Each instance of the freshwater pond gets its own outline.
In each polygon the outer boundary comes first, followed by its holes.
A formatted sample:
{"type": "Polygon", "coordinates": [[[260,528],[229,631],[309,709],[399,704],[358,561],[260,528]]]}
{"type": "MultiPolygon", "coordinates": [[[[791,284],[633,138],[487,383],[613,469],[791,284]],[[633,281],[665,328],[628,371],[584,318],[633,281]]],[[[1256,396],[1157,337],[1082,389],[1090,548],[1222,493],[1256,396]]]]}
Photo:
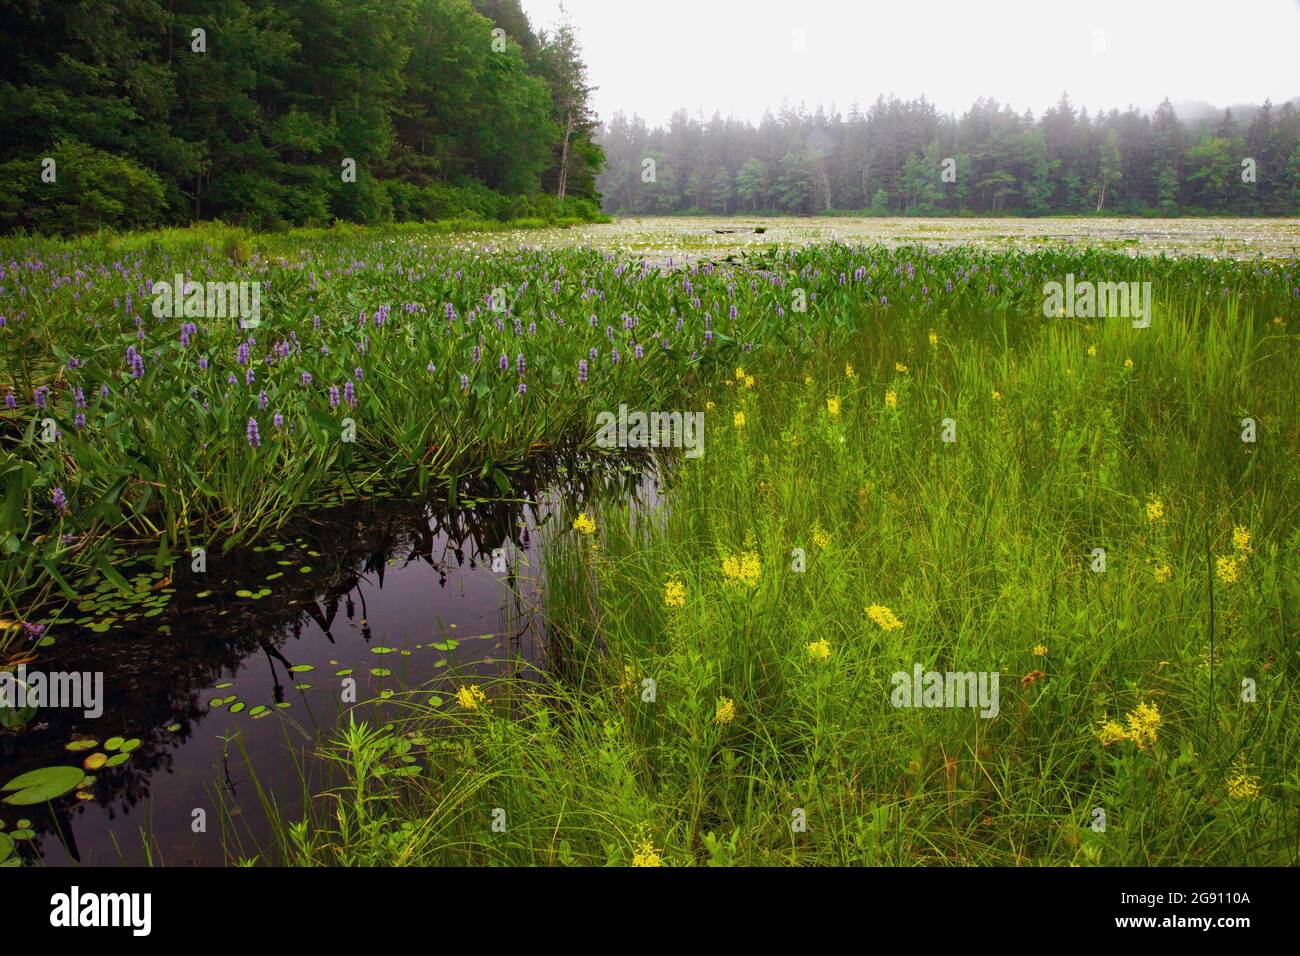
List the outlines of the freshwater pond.
{"type": "Polygon", "coordinates": [[[254,546],[209,559],[206,573],[194,574],[178,560],[173,581],[146,563],[119,569],[150,591],[170,590],[169,600],[102,633],[65,629],[28,669],[103,673],[103,714],[90,720],[77,708],[42,708],[21,733],[0,733],[0,783],[38,767],[81,766],[90,754],[129,755],[93,770],[93,783],[50,804],[16,807],[0,804],[0,833],[15,838],[17,855],[50,865],[214,865],[254,854],[270,835],[257,784],[271,794],[290,820],[301,805],[304,778],[314,793],[328,786],[327,767],[313,753],[349,711],[374,723],[391,718],[411,691],[452,700],[458,682],[490,678],[537,679],[551,664],[541,612],[543,581],[539,542],[551,527],[566,528],[585,501],[616,495],[639,506],[656,503],[659,483],[646,461],[572,456],[540,459],[509,474],[509,494],[495,485],[462,487],[455,507],[423,497],[360,501],[304,514],[254,546]],[[193,832],[198,809],[205,814],[206,832],[193,832]],[[356,704],[344,700],[348,679],[354,680],[356,704]]]}

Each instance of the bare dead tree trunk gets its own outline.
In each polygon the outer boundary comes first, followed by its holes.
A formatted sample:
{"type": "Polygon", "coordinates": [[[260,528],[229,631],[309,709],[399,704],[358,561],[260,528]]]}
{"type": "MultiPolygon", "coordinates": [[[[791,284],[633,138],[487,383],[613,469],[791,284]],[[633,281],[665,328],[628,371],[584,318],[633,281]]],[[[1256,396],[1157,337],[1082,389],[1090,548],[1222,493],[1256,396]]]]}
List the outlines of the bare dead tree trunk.
{"type": "Polygon", "coordinates": [[[572,111],[568,111],[565,133],[563,141],[560,167],[558,181],[557,197],[561,200],[565,197],[570,148],[570,138],[575,126],[575,119],[572,111]]]}

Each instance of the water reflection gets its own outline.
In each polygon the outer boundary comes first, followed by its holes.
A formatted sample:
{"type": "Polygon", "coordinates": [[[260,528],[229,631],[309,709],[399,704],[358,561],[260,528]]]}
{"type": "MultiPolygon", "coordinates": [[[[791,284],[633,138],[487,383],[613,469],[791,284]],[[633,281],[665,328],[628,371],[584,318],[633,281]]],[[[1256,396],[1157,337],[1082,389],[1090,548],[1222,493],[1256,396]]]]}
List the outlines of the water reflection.
{"type": "MultiPolygon", "coordinates": [[[[141,742],[126,761],[96,770],[88,801],[69,794],[50,806],[0,807],[5,832],[17,836],[22,855],[60,863],[223,863],[223,843],[257,843],[261,815],[249,767],[283,806],[301,795],[300,762],[349,706],[339,691],[346,676],[356,681],[358,700],[421,685],[452,673],[529,679],[551,664],[540,614],[538,531],[552,522],[570,522],[580,503],[608,494],[653,502],[658,487],[648,460],[558,455],[535,460],[497,480],[462,483],[452,504],[444,495],[356,501],[303,515],[262,546],[209,557],[206,573],[192,574],[178,562],[166,612],[106,634],[64,632],[36,666],[45,671],[98,671],[104,674],[104,715],[91,721],[73,709],[42,709],[22,734],[0,734],[0,782],[41,766],[78,765],[92,751],[68,752],[69,741],[91,738],[102,744],[113,736],[141,742]],[[196,811],[204,811],[206,831],[196,832],[196,811]]],[[[321,770],[307,761],[301,773],[317,784],[321,770]]]]}

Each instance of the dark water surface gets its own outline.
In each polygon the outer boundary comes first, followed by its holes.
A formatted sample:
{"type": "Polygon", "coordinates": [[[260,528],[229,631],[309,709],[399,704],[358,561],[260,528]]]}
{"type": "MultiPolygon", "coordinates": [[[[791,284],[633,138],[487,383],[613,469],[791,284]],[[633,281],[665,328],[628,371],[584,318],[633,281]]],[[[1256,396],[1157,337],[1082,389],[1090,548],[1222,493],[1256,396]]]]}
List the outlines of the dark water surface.
{"type": "Polygon", "coordinates": [[[358,502],[311,514],[280,529],[256,547],[209,557],[207,572],[195,575],[179,561],[167,610],[106,633],[60,630],[58,640],[29,670],[103,672],[104,714],[93,720],[72,709],[43,708],[21,735],[0,733],[0,783],[40,766],[78,766],[113,736],[141,742],[122,763],[96,770],[87,801],[69,793],[47,806],[0,806],[0,819],[25,858],[53,864],[217,864],[258,851],[270,832],[253,777],[291,819],[302,798],[304,778],[315,793],[329,784],[325,764],[311,755],[349,710],[370,721],[391,718],[408,690],[451,701],[458,683],[491,677],[537,678],[550,664],[541,616],[542,578],[538,542],[545,527],[567,527],[581,504],[600,494],[652,502],[658,487],[641,462],[546,459],[511,473],[509,495],[496,486],[462,488],[455,507],[425,498],[358,502]],[[360,706],[344,702],[342,671],[349,668],[360,706]],[[99,745],[71,753],[66,744],[89,737],[99,745]],[[507,571],[493,570],[493,551],[503,547],[507,571]],[[206,813],[206,832],[193,832],[196,809],[206,813]]]}

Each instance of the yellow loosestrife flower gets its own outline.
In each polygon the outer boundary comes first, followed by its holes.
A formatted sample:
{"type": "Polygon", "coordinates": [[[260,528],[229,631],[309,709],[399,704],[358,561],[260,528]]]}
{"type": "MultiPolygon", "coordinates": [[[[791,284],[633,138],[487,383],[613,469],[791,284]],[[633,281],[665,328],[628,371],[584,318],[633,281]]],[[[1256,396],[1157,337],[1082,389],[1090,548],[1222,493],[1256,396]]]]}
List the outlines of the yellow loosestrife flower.
{"type": "Polygon", "coordinates": [[[806,647],[808,655],[812,660],[826,660],[830,658],[831,654],[831,647],[828,640],[824,639],[817,641],[808,643],[806,647]]]}
{"type": "Polygon", "coordinates": [[[736,713],[735,701],[727,697],[720,698],[716,708],[714,718],[716,724],[723,725],[729,724],[734,720],[736,713]]]}
{"type": "Polygon", "coordinates": [[[897,395],[895,391],[891,389],[886,391],[885,396],[885,403],[887,408],[892,409],[897,409],[897,395]]]}
{"type": "Polygon", "coordinates": [[[673,608],[679,608],[685,606],[685,590],[684,585],[679,579],[670,579],[665,583],[664,594],[664,601],[666,607],[673,608]]]}
{"type": "Polygon", "coordinates": [[[572,527],[581,534],[588,535],[593,534],[596,529],[594,522],[587,516],[585,512],[581,512],[573,522],[572,527]]]}
{"type": "Polygon", "coordinates": [[[632,867],[663,867],[662,859],[651,841],[643,841],[633,853],[632,867]]]}
{"type": "Polygon", "coordinates": [[[888,607],[878,604],[873,604],[865,609],[868,617],[884,631],[892,631],[899,630],[903,627],[902,623],[888,607]]]}
{"type": "Polygon", "coordinates": [[[456,694],[456,699],[462,708],[469,710],[474,710],[478,708],[480,704],[484,702],[485,696],[481,688],[476,685],[461,686],[456,694]]]}

